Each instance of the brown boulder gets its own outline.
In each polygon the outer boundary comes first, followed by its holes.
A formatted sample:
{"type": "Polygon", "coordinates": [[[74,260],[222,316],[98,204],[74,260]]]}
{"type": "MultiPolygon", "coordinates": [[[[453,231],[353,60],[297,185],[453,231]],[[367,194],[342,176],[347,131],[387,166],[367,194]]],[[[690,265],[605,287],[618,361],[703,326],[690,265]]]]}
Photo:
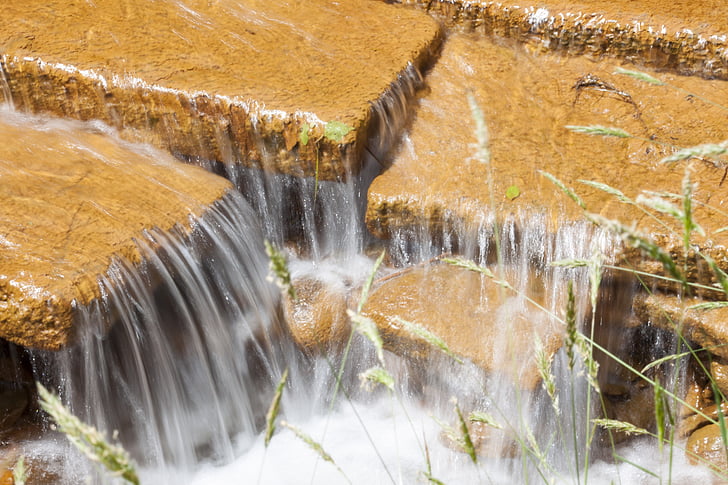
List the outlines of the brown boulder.
{"type": "Polygon", "coordinates": [[[296,300],[292,299],[288,294],[285,295],[284,310],[287,323],[292,336],[298,345],[308,353],[323,353],[334,348],[342,348],[346,343],[351,327],[347,314],[348,290],[342,286],[335,286],[313,277],[295,279],[293,283],[296,293],[296,300]]]}
{"type": "Polygon", "coordinates": [[[715,424],[709,424],[698,429],[689,437],[686,447],[689,459],[695,464],[705,464],[706,461],[717,469],[723,472],[728,470],[728,463],[726,459],[726,447],[722,439],[719,425],[715,424]]]}
{"type": "Polygon", "coordinates": [[[375,105],[392,92],[401,76],[415,83],[416,73],[438,43],[440,33],[438,25],[424,13],[364,0],[345,1],[313,0],[295,3],[253,0],[119,1],[70,2],[63,0],[14,0],[3,3],[0,30],[0,62],[4,75],[0,98],[10,97],[18,109],[41,111],[84,120],[99,119],[138,139],[154,142],[182,156],[249,165],[296,175],[311,176],[318,170],[321,179],[339,179],[355,168],[366,143],[375,105]],[[339,141],[323,138],[325,123],[334,121],[344,123],[353,129],[339,141]],[[300,140],[305,125],[309,125],[308,144],[300,140]]]}
{"type": "MultiPolygon", "coordinates": [[[[563,328],[552,320],[541,310],[521,296],[517,296],[498,286],[494,281],[474,272],[446,264],[435,264],[428,266],[412,268],[379,281],[373,288],[366,303],[363,313],[374,320],[378,327],[386,348],[395,353],[417,359],[422,359],[439,350],[405,329],[393,319],[397,317],[422,326],[443,340],[452,352],[477,364],[488,372],[506,375],[525,388],[533,389],[540,381],[534,356],[535,335],[543,342],[547,355],[552,355],[561,345],[563,328]]],[[[539,300],[539,294],[530,295],[539,300]]]]}
{"type": "Polygon", "coordinates": [[[208,206],[224,196],[231,187],[230,183],[199,168],[178,162],[168,154],[119,141],[108,134],[74,123],[44,120],[3,112],[0,117],[0,218],[3,227],[0,236],[0,337],[20,345],[45,349],[57,349],[72,341],[74,307],[85,304],[101,295],[97,280],[106,272],[113,260],[121,258],[133,263],[138,262],[140,255],[134,239],[143,237],[144,231],[155,228],[167,231],[175,227],[189,232],[191,218],[201,215],[208,206]]]}
{"type": "Polygon", "coordinates": [[[529,3],[450,0],[404,0],[404,3],[415,4],[437,15],[450,25],[457,25],[467,30],[513,38],[529,44],[534,49],[592,56],[597,59],[606,56],[620,58],[659,69],[671,69],[683,74],[698,74],[706,77],[728,79],[728,42],[725,35],[728,31],[728,8],[723,0],[710,0],[698,2],[664,2],[625,0],[581,0],[577,2],[567,2],[559,0],[544,0],[529,3]]]}

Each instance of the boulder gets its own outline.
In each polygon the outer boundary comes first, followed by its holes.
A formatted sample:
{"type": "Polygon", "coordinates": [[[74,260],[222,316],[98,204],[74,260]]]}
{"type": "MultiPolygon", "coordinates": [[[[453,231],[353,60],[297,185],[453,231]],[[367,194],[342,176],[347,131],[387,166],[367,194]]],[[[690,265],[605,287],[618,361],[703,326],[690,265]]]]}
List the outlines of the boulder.
{"type": "Polygon", "coordinates": [[[191,222],[232,188],[229,182],[200,168],[179,162],[166,153],[120,141],[107,132],[74,122],[50,121],[2,111],[0,115],[0,219],[0,337],[22,346],[55,350],[72,342],[74,330],[73,320],[74,308],[101,296],[98,279],[106,273],[113,261],[123,259],[133,264],[140,261],[140,254],[135,242],[149,229],[190,231],[191,222]]]}
{"type": "MultiPolygon", "coordinates": [[[[649,235],[677,258],[682,255],[681,223],[659,213],[666,227],[654,221],[655,212],[620,202],[615,196],[580,182],[585,179],[609,185],[634,200],[645,190],[680,193],[687,166],[696,185],[693,195],[694,218],[708,234],[707,239],[694,235],[694,241],[722,267],[728,269],[727,232],[716,233],[726,222],[719,208],[728,198],[728,184],[724,184],[725,167],[706,158],[671,164],[659,163],[678,148],[726,140],[725,110],[687,93],[696,93],[719,101],[728,99],[728,82],[681,77],[667,73],[653,74],[674,87],[655,86],[615,72],[621,63],[609,59],[597,63],[584,57],[563,57],[549,54],[535,55],[519,46],[471,35],[453,34],[445,45],[439,61],[426,78],[430,93],[422,100],[408,134],[389,168],[374,180],[368,192],[367,225],[374,234],[386,238],[400,229],[420,225],[436,229],[444,224],[477,228],[489,216],[507,219],[521,214],[523,220],[544,215],[551,234],[570,221],[585,220],[582,209],[538,171],[549,172],[579,194],[589,211],[608,218],[614,218],[649,235]],[[489,134],[489,164],[476,158],[475,126],[468,100],[469,93],[482,109],[489,134]],[[567,125],[600,125],[624,129],[635,137],[593,137],[568,130],[567,125]]],[[[629,248],[621,255],[645,270],[664,273],[660,265],[643,262],[638,251],[629,248]]],[[[712,281],[712,274],[691,261],[689,276],[693,280],[712,281]]]]}
{"type": "Polygon", "coordinates": [[[333,349],[340,349],[344,347],[350,333],[351,325],[347,315],[348,301],[348,289],[341,285],[335,285],[323,280],[311,276],[294,279],[292,283],[296,293],[296,299],[291,298],[286,292],[284,296],[284,311],[287,324],[293,338],[302,349],[309,353],[325,353],[333,349]]]}
{"type": "Polygon", "coordinates": [[[429,61],[441,38],[438,24],[424,13],[365,0],[346,1],[310,0],[295,3],[252,0],[158,0],[96,0],[92,2],[70,2],[63,0],[14,0],[3,3],[0,30],[0,64],[5,78],[0,79],[0,99],[9,97],[18,109],[49,113],[86,120],[99,119],[122,130],[126,136],[158,144],[181,156],[263,168],[267,170],[337,180],[356,169],[373,126],[374,111],[404,95],[418,83],[418,70],[429,61]],[[329,121],[347,129],[325,131],[329,121]]]}
{"type": "MultiPolygon", "coordinates": [[[[547,317],[546,313],[524,297],[509,292],[490,279],[474,272],[446,264],[436,264],[411,268],[379,280],[373,287],[362,313],[374,320],[382,336],[385,348],[392,352],[415,359],[426,359],[440,350],[405,328],[395,318],[400,318],[423,327],[443,340],[452,352],[471,361],[490,373],[506,376],[525,389],[532,389],[541,381],[534,356],[536,336],[542,341],[547,356],[553,355],[562,344],[563,326],[547,317]]],[[[540,302],[542,295],[527,292],[528,296],[540,302]]]]}
{"type": "Polygon", "coordinates": [[[402,0],[407,4],[415,4],[443,19],[448,25],[457,26],[469,31],[512,38],[528,44],[532,49],[556,51],[562,53],[587,55],[595,58],[614,57],[660,69],[671,69],[683,74],[696,74],[711,78],[728,79],[728,42],[725,35],[728,31],[728,9],[722,0],[664,3],[628,0],[584,0],[577,2],[565,2],[561,0],[544,0],[528,3],[507,1],[499,2],[480,0],[402,0]]]}
{"type": "Polygon", "coordinates": [[[726,448],[721,436],[720,426],[716,424],[709,424],[696,430],[690,437],[687,442],[686,448],[690,461],[696,464],[710,464],[718,470],[724,473],[728,468],[728,463],[726,459],[726,448]]]}

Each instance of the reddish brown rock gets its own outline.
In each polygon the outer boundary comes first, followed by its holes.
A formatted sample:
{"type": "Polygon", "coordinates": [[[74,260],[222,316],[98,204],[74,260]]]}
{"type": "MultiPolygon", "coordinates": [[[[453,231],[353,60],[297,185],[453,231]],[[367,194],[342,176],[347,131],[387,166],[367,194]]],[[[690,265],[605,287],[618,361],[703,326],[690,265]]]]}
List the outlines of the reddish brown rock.
{"type": "Polygon", "coordinates": [[[587,55],[594,58],[617,57],[640,65],[663,69],[671,69],[683,74],[698,74],[706,77],[728,79],[728,8],[722,0],[664,2],[625,0],[582,0],[575,2],[556,0],[541,0],[537,2],[498,2],[482,0],[403,0],[408,4],[416,4],[444,19],[448,24],[460,26],[467,30],[513,38],[541,51],[549,50],[571,54],[587,55]]]}
{"type": "MultiPolygon", "coordinates": [[[[413,268],[382,280],[374,286],[364,308],[364,313],[375,321],[383,338],[385,347],[395,353],[417,359],[425,358],[438,349],[407,330],[394,319],[397,317],[422,326],[442,339],[455,354],[470,360],[489,372],[507,376],[525,388],[533,389],[540,381],[534,356],[534,343],[537,335],[543,343],[547,355],[552,355],[561,345],[563,329],[559,324],[549,319],[543,311],[525,299],[508,293],[490,279],[473,272],[446,264],[434,264],[429,266],[413,268]]],[[[530,295],[540,301],[540,295],[530,295]]]]}
{"type": "MultiPolygon", "coordinates": [[[[719,101],[728,99],[728,82],[688,78],[662,73],[655,75],[676,87],[655,86],[614,72],[621,64],[610,60],[597,63],[585,58],[534,55],[518,47],[459,33],[449,38],[438,63],[428,75],[429,94],[422,100],[406,141],[387,170],[374,180],[369,190],[367,221],[369,228],[380,237],[387,237],[398,228],[423,224],[436,229],[440,224],[465,222],[475,225],[490,213],[506,219],[515,214],[546,214],[551,232],[567,221],[584,219],[581,209],[538,171],[551,173],[580,194],[589,211],[635,225],[677,257],[682,254],[681,223],[661,214],[667,228],[635,206],[619,202],[616,197],[579,182],[587,179],[612,186],[634,200],[645,190],[680,192],[687,165],[691,167],[691,178],[697,185],[693,195],[694,218],[707,231],[708,239],[693,239],[724,268],[728,268],[725,232],[715,233],[728,222],[719,207],[728,199],[728,184],[723,184],[724,166],[704,160],[661,165],[662,158],[673,153],[675,148],[728,139],[725,110],[686,94],[686,90],[719,101]],[[490,164],[485,164],[476,158],[474,126],[468,101],[469,92],[482,109],[489,132],[490,164]],[[594,137],[569,131],[566,125],[598,125],[622,128],[636,138],[594,137]],[[518,186],[520,194],[512,199],[506,194],[509,186],[518,186]]],[[[692,263],[690,278],[711,280],[711,274],[692,263]]],[[[661,272],[659,265],[645,265],[645,269],[661,272]]]]}
{"type": "Polygon", "coordinates": [[[641,294],[635,298],[633,307],[636,315],[641,322],[646,323],[675,332],[679,331],[684,338],[697,345],[696,349],[706,349],[711,353],[723,359],[728,359],[728,329],[728,307],[711,309],[694,309],[689,307],[705,302],[698,298],[687,298],[681,299],[675,296],[658,294],[648,295],[641,294]]]}
{"type": "Polygon", "coordinates": [[[722,439],[719,425],[715,424],[709,424],[698,429],[691,435],[687,442],[686,448],[690,461],[696,464],[710,464],[723,473],[728,469],[728,463],[726,460],[726,447],[722,439]]]}
{"type": "Polygon", "coordinates": [[[296,293],[295,301],[286,294],[284,309],[290,332],[298,345],[308,353],[325,353],[331,349],[342,348],[346,343],[351,327],[346,311],[348,307],[348,290],[342,286],[335,286],[311,277],[293,280],[296,293]]]}
{"type": "Polygon", "coordinates": [[[247,165],[309,177],[318,170],[319,178],[338,179],[356,167],[366,142],[374,105],[404,76],[427,62],[440,37],[438,25],[424,13],[365,0],[346,1],[312,0],[294,3],[252,0],[120,1],[70,2],[63,0],[13,0],[2,5],[3,21],[0,25],[0,61],[4,76],[0,81],[0,98],[10,97],[17,108],[83,119],[99,119],[124,131],[126,135],[156,143],[180,155],[247,165]],[[337,142],[323,137],[325,123],[334,121],[347,124],[353,130],[337,142]],[[304,126],[309,124],[308,143],[300,141],[304,126]]]}
{"type": "Polygon", "coordinates": [[[0,219],[0,337],[20,345],[45,349],[59,349],[73,339],[73,308],[101,296],[97,279],[106,272],[113,259],[122,258],[134,263],[141,259],[134,239],[143,237],[143,231],[155,228],[169,230],[175,227],[188,231],[191,218],[202,214],[206,207],[223,197],[231,187],[230,183],[199,168],[181,163],[165,153],[124,143],[104,133],[58,121],[49,122],[5,112],[0,119],[0,219]]]}

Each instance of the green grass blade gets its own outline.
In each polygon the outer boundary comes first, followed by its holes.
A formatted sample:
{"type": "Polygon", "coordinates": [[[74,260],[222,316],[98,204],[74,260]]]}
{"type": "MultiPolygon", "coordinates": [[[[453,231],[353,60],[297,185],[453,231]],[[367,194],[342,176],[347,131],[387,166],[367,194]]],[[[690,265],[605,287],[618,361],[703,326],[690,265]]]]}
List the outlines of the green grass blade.
{"type": "Polygon", "coordinates": [[[630,435],[648,435],[652,433],[642,428],[640,428],[628,422],[610,419],[593,419],[592,422],[598,426],[615,431],[621,432],[630,435]]]}
{"type": "Polygon", "coordinates": [[[454,402],[455,410],[458,420],[461,440],[463,446],[463,450],[466,452],[473,462],[477,464],[477,455],[467,425],[460,408],[456,401],[454,402]]]}
{"type": "Polygon", "coordinates": [[[728,141],[716,144],[702,144],[682,149],[669,156],[662,159],[660,163],[671,163],[684,160],[695,157],[711,157],[723,155],[728,153],[728,141]]]}
{"type": "Polygon", "coordinates": [[[384,364],[383,345],[383,341],[376,325],[372,319],[363,315],[347,310],[347,313],[351,320],[353,329],[369,340],[374,346],[380,363],[384,364]]]}
{"type": "Polygon", "coordinates": [[[13,481],[13,485],[25,485],[27,478],[27,468],[26,468],[24,456],[21,455],[18,459],[13,467],[12,473],[13,481]]]}
{"type": "Polygon", "coordinates": [[[359,378],[361,382],[362,387],[364,387],[371,392],[377,384],[383,385],[384,386],[391,391],[394,391],[394,387],[395,381],[391,374],[381,367],[372,367],[359,374],[359,378]]]}
{"type": "Polygon", "coordinates": [[[415,336],[418,337],[447,355],[460,364],[464,364],[463,360],[450,350],[446,343],[439,337],[421,325],[407,321],[397,316],[392,319],[392,322],[403,327],[406,331],[415,336]]]}
{"type": "Polygon", "coordinates": [[[479,265],[473,261],[462,258],[443,258],[442,261],[448,264],[465,269],[472,271],[481,273],[490,278],[495,278],[494,274],[491,270],[486,267],[479,265]]]}
{"type": "Polygon", "coordinates": [[[110,474],[118,476],[135,485],[139,485],[139,479],[135,468],[128,454],[122,447],[108,443],[101,433],[93,427],[82,422],[63,405],[58,397],[51,393],[41,384],[37,382],[37,387],[39,399],[39,404],[43,410],[51,416],[60,431],[65,434],[69,441],[90,459],[101,464],[110,474]]]}
{"type": "Polygon", "coordinates": [[[382,263],[385,256],[385,251],[382,252],[376,261],[366,281],[362,288],[362,292],[360,298],[357,308],[357,313],[361,313],[362,310],[367,300],[376,274],[379,268],[382,263]]]}
{"type": "Polygon", "coordinates": [[[618,68],[615,70],[615,74],[627,75],[633,78],[653,85],[662,86],[666,85],[666,83],[646,73],[634,70],[630,70],[622,68],[618,68]]]}
{"type": "Polygon", "coordinates": [[[586,206],[582,200],[573,190],[569,188],[562,182],[553,175],[545,171],[539,170],[538,172],[545,177],[560,189],[564,193],[575,202],[576,202],[578,206],[584,210],[586,210],[586,206]]]}
{"type": "Polygon", "coordinates": [[[283,374],[277,385],[275,393],[272,401],[266,414],[266,429],[264,441],[265,447],[267,448],[275,431],[275,421],[279,413],[281,400],[283,392],[288,376],[288,369],[286,369],[283,374]]]}
{"type": "Polygon", "coordinates": [[[624,194],[623,192],[606,184],[594,181],[584,180],[578,180],[579,182],[592,187],[596,189],[600,190],[613,196],[621,202],[629,204],[634,204],[635,202],[624,194]]]}
{"type": "Polygon", "coordinates": [[[502,429],[502,427],[492,416],[487,413],[480,411],[474,411],[469,414],[468,419],[469,421],[482,423],[490,427],[497,429],[502,429]]]}
{"type": "Polygon", "coordinates": [[[288,267],[287,259],[283,253],[267,240],[264,241],[266,253],[269,258],[269,265],[270,273],[268,278],[270,282],[275,282],[278,287],[289,295],[291,299],[295,301],[297,297],[295,289],[293,285],[288,267]]]}
{"type": "Polygon", "coordinates": [[[577,126],[579,125],[568,125],[564,127],[576,133],[598,136],[624,138],[631,138],[634,136],[621,129],[613,127],[606,127],[599,125],[577,126]]]}
{"type": "Polygon", "coordinates": [[[551,400],[552,406],[557,416],[560,415],[559,401],[555,382],[555,378],[551,370],[553,355],[548,356],[545,351],[544,346],[539,336],[537,334],[534,336],[535,340],[535,351],[534,351],[537,368],[542,380],[542,385],[551,400]]]}
{"type": "Polygon", "coordinates": [[[302,145],[305,146],[307,145],[309,141],[310,127],[309,123],[303,123],[301,126],[301,130],[299,136],[299,140],[302,145]]]}

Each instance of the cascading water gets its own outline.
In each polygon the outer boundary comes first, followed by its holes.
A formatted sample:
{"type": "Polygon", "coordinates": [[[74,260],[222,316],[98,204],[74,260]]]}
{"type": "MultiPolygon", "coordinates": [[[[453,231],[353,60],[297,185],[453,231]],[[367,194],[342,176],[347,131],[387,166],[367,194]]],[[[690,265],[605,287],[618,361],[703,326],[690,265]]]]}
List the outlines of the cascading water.
{"type": "MultiPolygon", "coordinates": [[[[448,254],[457,254],[491,268],[497,279],[509,282],[497,301],[487,299],[486,287],[495,283],[484,277],[477,293],[483,326],[497,329],[494,341],[509,343],[511,323],[518,315],[552,324],[565,313],[567,281],[574,280],[577,319],[590,333],[589,270],[550,266],[553,261],[591,258],[595,252],[610,254],[616,241],[584,224],[565,224],[550,235],[545,218],[519,214],[499,226],[499,245],[494,244],[494,216],[481,213],[474,227],[453,220],[436,227],[421,226],[398,229],[385,244],[374,241],[363,226],[367,187],[406,122],[411,101],[424,79],[411,65],[375,106],[363,168],[337,183],[270,173],[274,157],[260,141],[261,167],[243,169],[233,155],[217,164],[194,160],[232,179],[240,193],[231,193],[192,222],[192,233],[149,231],[137,243],[143,258],[138,266],[117,260],[99,284],[104,297],[87,306],[76,307],[79,342],[60,353],[31,352],[36,377],[58,392],[77,415],[108,434],[116,433],[140,466],[142,483],[213,485],[240,483],[418,483],[432,477],[447,483],[574,483],[580,479],[578,470],[598,446],[586,442],[588,418],[599,414],[581,363],[571,370],[565,350],[556,352],[553,367],[561,413],[556,415],[551,397],[539,386],[524,390],[508,373],[487,373],[472,362],[461,364],[439,353],[423,361],[386,351],[383,365],[394,376],[394,392],[361,388],[358,375],[378,362],[370,342],[356,333],[346,354],[336,344],[322,354],[298,349],[281,319],[280,294],[268,280],[268,262],[263,251],[264,238],[289,249],[293,278],[314,278],[355,295],[374,263],[367,255],[386,245],[389,267],[378,272],[379,282],[448,254]],[[452,397],[464,411],[486,411],[500,426],[475,437],[481,456],[475,465],[442,430],[455,422],[452,397]],[[330,454],[335,465],[320,458],[281,424],[267,449],[261,434],[274,386],[286,368],[291,373],[283,395],[281,417],[306,432],[330,454]],[[530,314],[524,295],[537,295],[544,309],[530,314]]],[[[114,482],[57,437],[27,448],[26,452],[55,472],[59,483],[114,482]]],[[[649,479],[639,467],[612,464],[596,459],[588,483],[634,483],[649,479]]],[[[627,318],[629,306],[602,294],[594,332],[609,350],[624,343],[610,341],[611,319],[627,318]]],[[[644,458],[653,445],[638,443],[619,452],[642,468],[655,470],[663,466],[662,457],[644,458]]],[[[502,355],[517,376],[533,355],[502,355]]],[[[446,305],[448,288],[432,288],[433,298],[446,305]]],[[[672,476],[674,481],[699,473],[677,471],[672,476]]],[[[218,134],[218,143],[226,145],[225,134],[218,134]]]]}

